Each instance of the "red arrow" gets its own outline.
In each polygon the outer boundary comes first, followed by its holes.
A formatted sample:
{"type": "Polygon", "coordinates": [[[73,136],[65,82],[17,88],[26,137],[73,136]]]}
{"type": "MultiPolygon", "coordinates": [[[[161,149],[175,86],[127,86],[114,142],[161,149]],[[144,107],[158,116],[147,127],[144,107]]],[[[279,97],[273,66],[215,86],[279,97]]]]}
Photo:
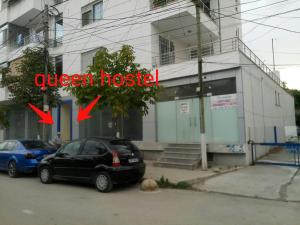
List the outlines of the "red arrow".
{"type": "Polygon", "coordinates": [[[50,124],[54,124],[54,122],[50,112],[49,110],[48,113],[46,113],[42,111],[33,105],[29,103],[30,104],[28,104],[31,109],[39,116],[42,120],[37,121],[40,123],[50,124]]]}
{"type": "Polygon", "coordinates": [[[85,109],[82,109],[82,108],[80,105],[77,119],[78,123],[79,122],[83,120],[89,119],[93,117],[89,115],[89,114],[93,108],[97,103],[101,97],[102,96],[99,96],[91,102],[85,109]]]}

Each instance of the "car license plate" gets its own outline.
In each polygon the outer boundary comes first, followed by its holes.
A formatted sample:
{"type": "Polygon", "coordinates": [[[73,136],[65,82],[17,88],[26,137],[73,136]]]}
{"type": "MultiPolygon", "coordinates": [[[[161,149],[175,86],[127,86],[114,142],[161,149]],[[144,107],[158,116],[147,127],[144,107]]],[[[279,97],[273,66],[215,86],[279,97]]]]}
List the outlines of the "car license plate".
{"type": "Polygon", "coordinates": [[[128,160],[130,164],[131,163],[135,163],[139,162],[139,159],[137,158],[133,158],[128,160]]]}

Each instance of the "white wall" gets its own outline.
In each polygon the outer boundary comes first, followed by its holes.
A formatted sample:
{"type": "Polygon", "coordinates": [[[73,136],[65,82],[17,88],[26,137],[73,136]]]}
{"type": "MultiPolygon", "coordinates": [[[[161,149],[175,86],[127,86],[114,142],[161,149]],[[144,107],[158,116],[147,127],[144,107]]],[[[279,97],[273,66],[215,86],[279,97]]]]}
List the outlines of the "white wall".
{"type": "Polygon", "coordinates": [[[220,5],[220,12],[221,32],[221,39],[223,40],[237,36],[237,29],[238,31],[238,35],[241,39],[242,37],[242,26],[240,18],[241,18],[241,13],[240,15],[241,9],[240,5],[241,1],[239,0],[211,0],[211,8],[217,12],[218,14],[218,1],[220,5]],[[229,15],[234,15],[231,17],[227,15],[229,15]],[[238,19],[231,18],[234,17],[238,19]]]}
{"type": "MultiPolygon", "coordinates": [[[[111,51],[119,50],[122,45],[125,44],[133,45],[136,53],[136,61],[149,68],[151,67],[151,31],[150,24],[139,24],[134,20],[130,19],[126,22],[132,25],[128,26],[125,26],[121,24],[125,20],[115,21],[105,20],[107,18],[129,17],[135,14],[144,12],[149,10],[149,1],[142,1],[135,5],[136,1],[124,1],[120,4],[113,1],[104,0],[104,20],[99,21],[83,27],[81,25],[81,8],[92,1],[85,0],[83,1],[77,1],[71,0],[65,3],[67,7],[61,6],[64,10],[63,15],[65,17],[74,18],[76,19],[70,19],[64,18],[64,44],[62,48],[64,53],[63,58],[63,62],[64,72],[69,74],[81,72],[81,53],[103,46],[107,47],[111,51]],[[149,37],[132,40],[126,40],[138,37],[144,35],[149,37]]],[[[54,55],[56,53],[54,48],[53,53],[54,55]]]]}
{"type": "MultiPolygon", "coordinates": [[[[241,77],[244,100],[245,122],[246,141],[252,140],[258,143],[263,142],[274,142],[274,127],[277,127],[278,142],[285,142],[285,126],[295,126],[295,119],[294,98],[284,90],[266,74],[255,65],[252,65],[243,65],[241,71],[241,77]],[[280,94],[280,106],[275,104],[275,91],[280,94]]],[[[251,64],[251,61],[241,54],[241,64],[251,64]]],[[[257,152],[259,156],[266,153],[266,149],[261,149],[257,152]]]]}

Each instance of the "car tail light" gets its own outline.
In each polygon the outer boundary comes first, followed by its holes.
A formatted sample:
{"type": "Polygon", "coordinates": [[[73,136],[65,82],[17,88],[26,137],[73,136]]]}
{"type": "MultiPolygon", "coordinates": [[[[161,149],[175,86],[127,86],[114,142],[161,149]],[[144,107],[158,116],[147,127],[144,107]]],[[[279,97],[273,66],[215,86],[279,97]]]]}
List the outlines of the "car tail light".
{"type": "Polygon", "coordinates": [[[25,156],[26,159],[35,159],[36,157],[31,153],[27,153],[25,156]]]}
{"type": "Polygon", "coordinates": [[[117,152],[116,151],[112,151],[112,157],[113,155],[112,162],[112,166],[114,167],[118,167],[122,164],[120,164],[120,160],[117,152]]]}

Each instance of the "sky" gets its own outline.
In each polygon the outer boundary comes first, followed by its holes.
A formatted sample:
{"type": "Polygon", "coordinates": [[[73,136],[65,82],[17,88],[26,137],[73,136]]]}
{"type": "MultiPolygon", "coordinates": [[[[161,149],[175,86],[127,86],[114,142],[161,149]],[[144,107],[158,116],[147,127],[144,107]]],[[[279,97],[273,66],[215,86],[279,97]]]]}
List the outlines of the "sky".
{"type": "Polygon", "coordinates": [[[287,83],[288,88],[300,90],[300,4],[300,0],[257,0],[259,1],[251,0],[242,0],[242,3],[251,2],[253,3],[242,4],[242,12],[248,10],[252,11],[242,13],[242,19],[251,20],[288,11],[293,10],[299,10],[269,18],[265,18],[254,21],[261,23],[290,30],[297,31],[298,33],[289,32],[282,30],[255,24],[247,21],[242,21],[243,40],[249,48],[253,50],[256,55],[269,66],[270,69],[273,69],[272,38],[274,39],[274,46],[276,70],[280,70],[281,80],[287,83]],[[278,2],[282,2],[268,7],[267,5],[278,2]],[[250,10],[262,6],[267,6],[255,10],[250,10]]]}

